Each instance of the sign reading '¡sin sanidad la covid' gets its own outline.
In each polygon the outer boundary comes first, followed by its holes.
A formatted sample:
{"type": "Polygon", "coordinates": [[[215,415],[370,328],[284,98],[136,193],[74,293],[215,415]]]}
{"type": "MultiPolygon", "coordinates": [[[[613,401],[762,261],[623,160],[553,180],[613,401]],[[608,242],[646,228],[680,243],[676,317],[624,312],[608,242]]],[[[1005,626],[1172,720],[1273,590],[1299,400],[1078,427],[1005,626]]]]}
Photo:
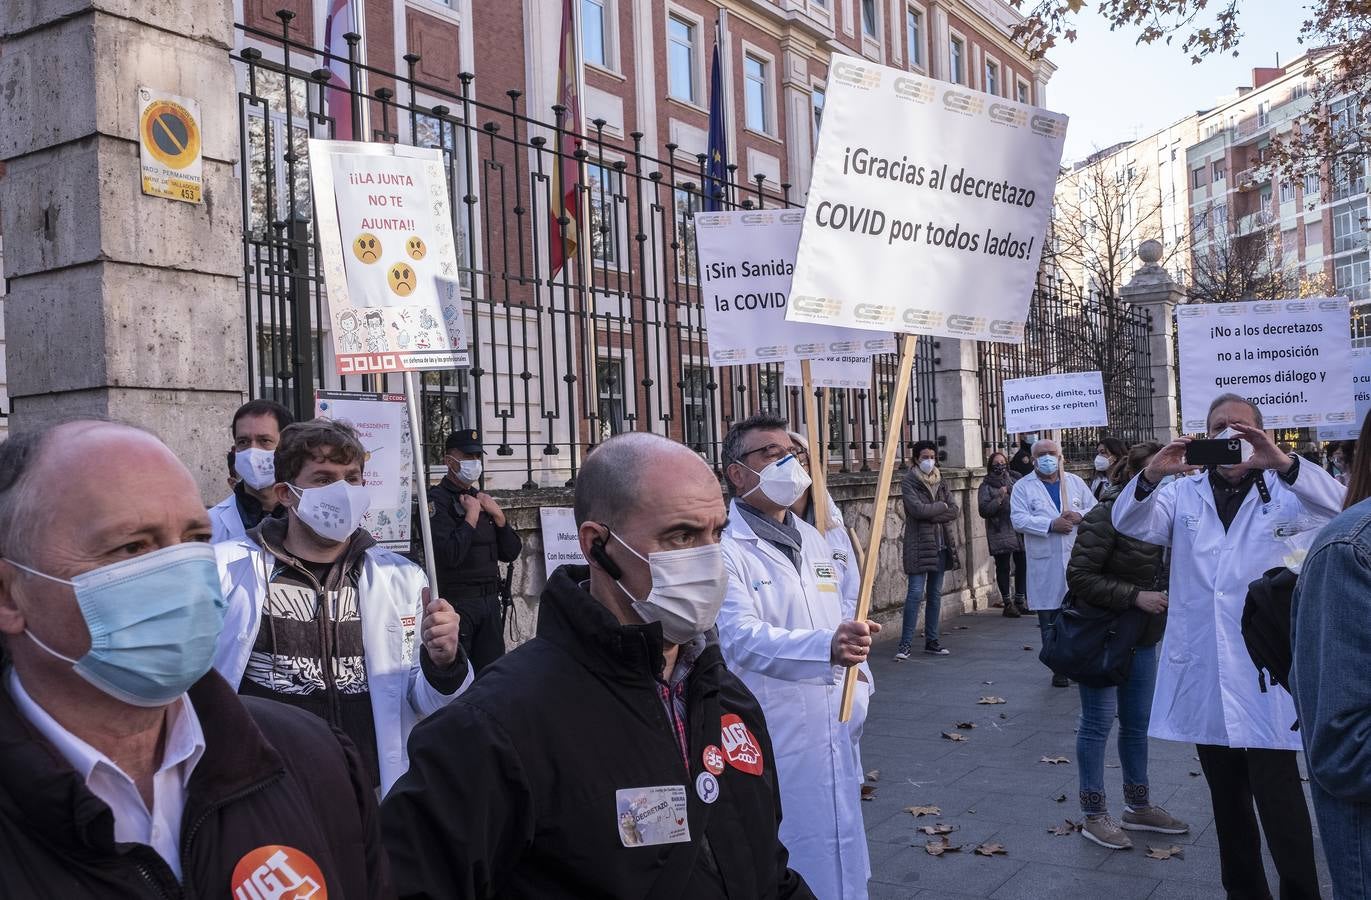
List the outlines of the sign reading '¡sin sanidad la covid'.
{"type": "Polygon", "coordinates": [[[1066,130],[1067,117],[1024,104],[846,56],[836,56],[830,72],[828,97],[787,310],[788,321],[1020,343],[1051,208],[1066,130]]]}

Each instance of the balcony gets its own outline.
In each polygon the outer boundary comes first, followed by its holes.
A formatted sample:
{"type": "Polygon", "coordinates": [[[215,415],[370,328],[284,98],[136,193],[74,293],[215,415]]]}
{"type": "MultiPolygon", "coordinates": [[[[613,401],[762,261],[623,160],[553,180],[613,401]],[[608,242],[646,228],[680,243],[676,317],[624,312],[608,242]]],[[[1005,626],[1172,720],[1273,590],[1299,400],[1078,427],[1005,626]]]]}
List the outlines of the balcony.
{"type": "Polygon", "coordinates": [[[1260,162],[1238,172],[1235,177],[1236,186],[1238,191],[1251,191],[1264,184],[1268,183],[1272,180],[1274,167],[1269,163],[1260,162]]]}
{"type": "Polygon", "coordinates": [[[1272,225],[1276,220],[1276,216],[1267,209],[1239,217],[1235,236],[1243,236],[1261,231],[1272,225]]]}

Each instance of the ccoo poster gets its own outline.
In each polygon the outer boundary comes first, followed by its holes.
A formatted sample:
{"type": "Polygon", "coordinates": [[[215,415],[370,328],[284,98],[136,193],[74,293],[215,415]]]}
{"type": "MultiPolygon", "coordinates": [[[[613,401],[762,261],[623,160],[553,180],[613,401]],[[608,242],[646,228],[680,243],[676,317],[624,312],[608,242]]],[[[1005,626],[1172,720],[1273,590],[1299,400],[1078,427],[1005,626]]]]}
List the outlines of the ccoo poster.
{"type": "Polygon", "coordinates": [[[413,451],[405,396],[400,394],[316,391],[316,416],[348,422],[357,432],[366,453],[364,476],[370,503],[362,525],[382,546],[402,552],[409,550],[410,542],[413,451]]]}

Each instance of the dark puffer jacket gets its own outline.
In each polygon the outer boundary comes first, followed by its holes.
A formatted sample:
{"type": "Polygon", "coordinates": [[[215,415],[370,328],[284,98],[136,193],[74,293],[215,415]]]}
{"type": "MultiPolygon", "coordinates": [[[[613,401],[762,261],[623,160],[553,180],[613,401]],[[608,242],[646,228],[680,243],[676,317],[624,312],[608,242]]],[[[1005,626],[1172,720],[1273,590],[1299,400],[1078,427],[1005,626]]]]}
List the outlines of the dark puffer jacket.
{"type": "Polygon", "coordinates": [[[940,544],[951,552],[950,568],[961,565],[956,551],[955,530],[951,526],[961,513],[953,501],[945,480],[939,482],[936,498],[920,478],[917,468],[911,468],[902,480],[901,489],[905,519],[903,550],[903,567],[906,574],[911,575],[935,571],[940,567],[939,552],[940,544]]]}
{"type": "Polygon", "coordinates": [[[989,472],[978,489],[978,512],[985,521],[985,530],[990,554],[994,556],[1023,550],[1022,536],[1014,530],[1011,519],[1009,494],[1001,494],[1000,489],[1007,486],[1012,493],[1013,484],[1023,476],[1006,469],[1003,473],[989,472]]]}
{"type": "MultiPolygon", "coordinates": [[[[1067,586],[1074,601],[1099,608],[1122,612],[1131,608],[1138,593],[1144,590],[1166,590],[1169,574],[1166,569],[1165,548],[1117,533],[1111,521],[1112,507],[1119,492],[1117,487],[1105,488],[1101,502],[1091,509],[1079,525],[1067,572],[1067,586]]],[[[1161,641],[1166,623],[1166,613],[1151,616],[1138,645],[1146,648],[1161,641]]]]}

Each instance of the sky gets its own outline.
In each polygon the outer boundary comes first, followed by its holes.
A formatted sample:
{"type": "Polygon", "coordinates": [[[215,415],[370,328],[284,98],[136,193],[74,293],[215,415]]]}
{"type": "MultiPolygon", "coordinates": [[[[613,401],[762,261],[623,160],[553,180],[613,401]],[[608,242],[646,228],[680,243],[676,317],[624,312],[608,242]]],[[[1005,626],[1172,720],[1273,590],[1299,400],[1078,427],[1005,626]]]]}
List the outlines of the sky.
{"type": "Polygon", "coordinates": [[[1070,116],[1063,162],[1075,161],[1099,149],[1148,134],[1199,109],[1213,107],[1220,98],[1234,94],[1237,86],[1251,84],[1251,68],[1272,65],[1294,59],[1304,51],[1296,39],[1307,13],[1299,0],[1242,0],[1239,19],[1244,35],[1238,49],[1239,57],[1208,57],[1195,66],[1179,48],[1180,38],[1172,45],[1135,45],[1136,29],[1111,33],[1105,20],[1089,7],[1077,18],[1078,41],[1061,44],[1048,55],[1059,67],[1047,87],[1047,107],[1070,116]]]}

